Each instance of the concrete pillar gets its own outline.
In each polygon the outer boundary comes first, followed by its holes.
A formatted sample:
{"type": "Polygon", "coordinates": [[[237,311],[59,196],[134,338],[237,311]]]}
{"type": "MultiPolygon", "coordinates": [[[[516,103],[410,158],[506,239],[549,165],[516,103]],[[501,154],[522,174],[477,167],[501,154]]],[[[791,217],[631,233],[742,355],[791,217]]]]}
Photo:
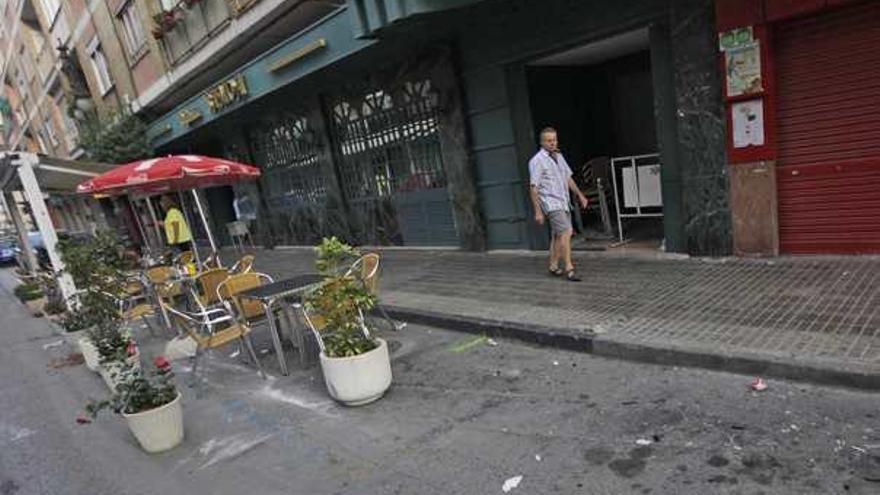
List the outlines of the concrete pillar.
{"type": "Polygon", "coordinates": [[[19,245],[22,251],[24,258],[25,269],[32,275],[36,273],[38,266],[37,258],[31,247],[28,235],[29,231],[22,217],[13,194],[10,192],[3,192],[3,198],[8,212],[19,236],[19,245]]]}
{"type": "Polygon", "coordinates": [[[38,157],[34,154],[21,154],[18,163],[17,173],[41,236],[60,290],[65,301],[70,305],[70,299],[76,294],[76,288],[70,275],[63,272],[64,265],[57,250],[58,239],[34,171],[34,166],[38,164],[38,157]]]}

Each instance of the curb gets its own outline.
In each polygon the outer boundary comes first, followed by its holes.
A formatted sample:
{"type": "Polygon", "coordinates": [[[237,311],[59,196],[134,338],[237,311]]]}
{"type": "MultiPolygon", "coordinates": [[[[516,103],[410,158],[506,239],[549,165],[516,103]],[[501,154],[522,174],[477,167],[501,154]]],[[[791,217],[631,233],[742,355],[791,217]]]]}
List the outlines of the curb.
{"type": "Polygon", "coordinates": [[[591,354],[603,357],[652,364],[698,368],[749,375],[761,375],[801,382],[875,391],[880,390],[880,370],[875,372],[858,366],[848,369],[832,366],[818,360],[783,359],[772,356],[743,352],[736,354],[724,354],[692,349],[652,346],[643,344],[613,341],[604,336],[569,329],[449,314],[394,306],[382,305],[391,317],[413,323],[473,334],[480,334],[495,338],[508,338],[532,344],[591,354]]]}
{"type": "Polygon", "coordinates": [[[513,322],[461,316],[423,310],[417,310],[395,306],[381,305],[391,317],[415,324],[439,327],[460,332],[485,335],[491,337],[510,338],[533,344],[581,352],[592,353],[594,333],[579,333],[568,329],[537,325],[529,325],[513,322]]]}

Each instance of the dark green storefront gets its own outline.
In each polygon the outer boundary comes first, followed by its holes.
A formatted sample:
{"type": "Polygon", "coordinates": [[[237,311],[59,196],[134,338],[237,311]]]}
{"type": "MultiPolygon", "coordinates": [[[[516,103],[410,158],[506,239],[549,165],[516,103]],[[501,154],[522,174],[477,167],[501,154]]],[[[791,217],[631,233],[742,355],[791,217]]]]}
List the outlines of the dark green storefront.
{"type": "Polygon", "coordinates": [[[200,105],[199,96],[152,125],[159,151],[219,154],[260,165],[265,175],[257,186],[240,186],[238,193],[250,190],[260,201],[259,231],[272,234],[264,242],[310,245],[324,235],[339,235],[359,244],[453,246],[474,250],[489,248],[540,249],[546,247],[546,232],[533,226],[527,195],[527,160],[536,149],[535,131],[549,123],[558,125],[569,162],[600,153],[614,155],[652,152],[660,154],[666,250],[702,254],[729,253],[730,227],[719,80],[715,62],[713,1],[621,0],[611,6],[598,0],[533,2],[522,0],[457,1],[440,7],[431,2],[350,1],[347,7],[274,51],[280,53],[324,42],[315,52],[280,73],[266,69],[284,55],[270,53],[243,69],[253,90],[247,99],[215,114],[187,128],[175,120],[181,108],[200,105]],[[600,109],[606,90],[596,89],[609,73],[608,95],[618,103],[600,109]],[[601,133],[605,120],[614,132],[601,133]]]}

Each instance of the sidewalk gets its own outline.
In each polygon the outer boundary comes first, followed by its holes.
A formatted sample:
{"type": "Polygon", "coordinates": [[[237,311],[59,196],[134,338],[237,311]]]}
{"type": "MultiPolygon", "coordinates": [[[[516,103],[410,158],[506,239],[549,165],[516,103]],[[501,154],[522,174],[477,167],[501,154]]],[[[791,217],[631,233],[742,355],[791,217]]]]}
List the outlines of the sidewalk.
{"type": "MultiPolygon", "coordinates": [[[[880,390],[880,257],[779,258],[774,260],[653,258],[589,253],[575,254],[582,283],[571,283],[546,275],[545,257],[539,253],[470,253],[446,251],[390,249],[382,251],[382,302],[397,316],[408,321],[473,332],[505,336],[604,355],[657,363],[696,366],[880,390]]],[[[279,278],[312,270],[313,255],[309,249],[279,249],[257,253],[257,268],[279,278]]]]}

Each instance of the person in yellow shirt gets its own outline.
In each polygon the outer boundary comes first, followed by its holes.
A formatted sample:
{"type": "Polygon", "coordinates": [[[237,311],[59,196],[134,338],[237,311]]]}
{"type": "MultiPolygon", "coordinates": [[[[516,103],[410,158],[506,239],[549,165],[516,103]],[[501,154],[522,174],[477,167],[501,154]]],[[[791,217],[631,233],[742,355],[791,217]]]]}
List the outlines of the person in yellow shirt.
{"type": "Polygon", "coordinates": [[[163,196],[161,200],[161,205],[165,211],[165,215],[163,223],[167,242],[174,252],[177,253],[184,250],[184,244],[192,242],[192,237],[190,229],[183,214],[174,201],[170,196],[163,196]]]}

